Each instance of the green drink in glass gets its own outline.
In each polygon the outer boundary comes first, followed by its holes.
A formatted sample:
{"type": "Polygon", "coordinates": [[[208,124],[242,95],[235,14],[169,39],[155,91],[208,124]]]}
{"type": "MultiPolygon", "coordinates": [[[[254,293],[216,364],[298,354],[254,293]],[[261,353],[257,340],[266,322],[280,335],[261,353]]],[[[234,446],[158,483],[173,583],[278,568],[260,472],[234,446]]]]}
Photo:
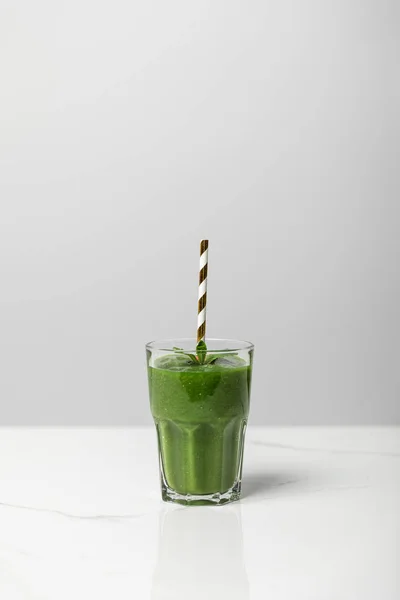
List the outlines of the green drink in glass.
{"type": "Polygon", "coordinates": [[[208,354],[196,355],[196,339],[182,339],[153,342],[146,346],[151,411],[156,425],[159,451],[162,496],[164,500],[186,504],[223,504],[240,498],[244,441],[249,409],[253,348],[252,343],[232,340],[207,339],[208,354]]]}

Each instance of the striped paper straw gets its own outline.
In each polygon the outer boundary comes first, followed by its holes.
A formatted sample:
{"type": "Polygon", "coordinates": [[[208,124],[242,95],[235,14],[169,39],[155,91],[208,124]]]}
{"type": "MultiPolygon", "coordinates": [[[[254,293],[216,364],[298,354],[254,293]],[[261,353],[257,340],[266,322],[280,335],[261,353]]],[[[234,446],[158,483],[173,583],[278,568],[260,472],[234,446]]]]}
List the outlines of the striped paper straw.
{"type": "Polygon", "coordinates": [[[199,279],[198,302],[197,338],[197,343],[198,343],[205,338],[206,324],[206,313],[207,291],[208,254],[208,240],[202,240],[200,244],[200,264],[199,279]]]}

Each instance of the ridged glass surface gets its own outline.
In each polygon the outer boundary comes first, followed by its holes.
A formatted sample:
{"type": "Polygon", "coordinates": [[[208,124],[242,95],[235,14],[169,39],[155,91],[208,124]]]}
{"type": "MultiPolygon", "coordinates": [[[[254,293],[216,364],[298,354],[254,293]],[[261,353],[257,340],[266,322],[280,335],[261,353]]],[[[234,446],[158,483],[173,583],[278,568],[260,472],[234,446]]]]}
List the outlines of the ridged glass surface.
{"type": "Polygon", "coordinates": [[[157,431],[163,494],[171,498],[175,495],[196,497],[226,493],[233,490],[237,498],[240,491],[241,472],[245,432],[249,409],[251,363],[236,357],[222,360],[218,364],[196,365],[184,364],[186,359],[165,356],[149,364],[148,371],[151,408],[157,431]]]}
{"type": "Polygon", "coordinates": [[[236,481],[240,479],[240,474],[243,452],[244,434],[246,422],[243,418],[238,417],[228,420],[221,418],[217,423],[183,423],[167,419],[157,422],[157,429],[161,464],[166,484],[176,492],[183,495],[190,494],[197,495],[212,494],[226,491],[233,487],[236,481]]]}

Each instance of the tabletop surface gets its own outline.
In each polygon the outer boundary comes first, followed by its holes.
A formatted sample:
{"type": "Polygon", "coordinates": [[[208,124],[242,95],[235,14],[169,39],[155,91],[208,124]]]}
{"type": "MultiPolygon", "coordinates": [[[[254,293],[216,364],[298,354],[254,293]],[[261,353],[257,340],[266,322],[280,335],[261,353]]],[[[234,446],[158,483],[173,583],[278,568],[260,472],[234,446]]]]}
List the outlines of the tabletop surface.
{"type": "Polygon", "coordinates": [[[131,600],[161,599],[298,600],[398,600],[400,596],[400,428],[254,428],[247,431],[243,479],[243,500],[223,507],[185,507],[162,503],[160,498],[155,430],[142,428],[0,428],[0,599],[131,600]]]}

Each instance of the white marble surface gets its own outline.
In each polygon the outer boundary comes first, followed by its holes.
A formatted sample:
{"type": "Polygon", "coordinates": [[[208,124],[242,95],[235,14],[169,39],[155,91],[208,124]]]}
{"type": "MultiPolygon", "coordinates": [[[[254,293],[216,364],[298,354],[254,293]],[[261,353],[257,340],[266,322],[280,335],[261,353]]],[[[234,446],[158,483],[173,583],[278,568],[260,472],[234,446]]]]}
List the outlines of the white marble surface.
{"type": "Polygon", "coordinates": [[[0,428],[0,598],[6,600],[24,599],[47,600],[104,600],[225,599],[236,600],[338,600],[398,600],[400,596],[400,428],[301,428],[285,429],[249,428],[246,442],[243,499],[238,503],[223,507],[183,507],[164,504],[160,501],[155,432],[150,429],[22,429],[0,428]]]}

